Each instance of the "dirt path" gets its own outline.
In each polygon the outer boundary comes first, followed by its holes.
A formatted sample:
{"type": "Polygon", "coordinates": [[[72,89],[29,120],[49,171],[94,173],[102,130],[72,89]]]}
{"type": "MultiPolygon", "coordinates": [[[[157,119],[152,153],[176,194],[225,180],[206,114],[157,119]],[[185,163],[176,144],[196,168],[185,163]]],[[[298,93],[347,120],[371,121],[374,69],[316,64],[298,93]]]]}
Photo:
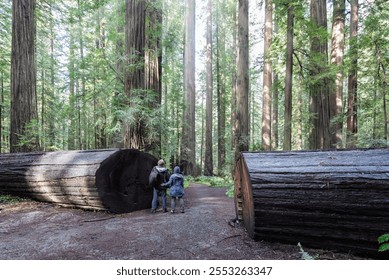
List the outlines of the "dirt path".
{"type": "MultiPolygon", "coordinates": [[[[297,246],[263,242],[255,242],[248,237],[244,229],[239,226],[232,226],[228,223],[235,215],[233,199],[225,196],[226,189],[218,189],[200,185],[191,185],[186,191],[186,212],[173,214],[159,211],[153,215],[147,210],[119,215],[55,207],[51,204],[32,202],[24,202],[12,205],[0,205],[0,250],[0,259],[52,259],[56,260],[65,259],[172,259],[300,259],[301,255],[297,246]]],[[[344,254],[335,254],[314,250],[307,250],[313,255],[319,254],[320,258],[340,259],[355,258],[344,254]]]]}

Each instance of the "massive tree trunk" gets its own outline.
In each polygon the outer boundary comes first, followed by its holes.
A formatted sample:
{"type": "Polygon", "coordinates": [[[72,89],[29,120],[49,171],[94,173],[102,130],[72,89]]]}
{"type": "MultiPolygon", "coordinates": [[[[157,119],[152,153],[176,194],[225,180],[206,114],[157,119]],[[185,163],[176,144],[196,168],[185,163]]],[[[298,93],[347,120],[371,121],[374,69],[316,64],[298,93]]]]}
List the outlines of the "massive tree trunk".
{"type": "MultiPolygon", "coordinates": [[[[145,88],[147,91],[146,95],[153,95],[149,99],[152,101],[147,105],[155,111],[160,109],[162,97],[162,51],[161,47],[162,27],[162,9],[158,1],[154,0],[148,3],[146,11],[147,12],[146,21],[146,43],[147,47],[145,51],[145,88]]],[[[158,123],[151,128],[156,133],[149,133],[146,150],[155,155],[161,155],[161,136],[163,127],[158,123]]],[[[164,116],[158,116],[162,118],[164,116]]]]}
{"type": "Polygon", "coordinates": [[[387,142],[388,138],[388,118],[387,97],[387,89],[388,85],[387,78],[387,74],[381,51],[377,49],[378,59],[378,81],[381,85],[379,87],[382,93],[383,103],[382,102],[383,108],[384,129],[383,139],[384,138],[387,142]]]}
{"type": "Polygon", "coordinates": [[[225,81],[226,80],[221,78],[226,76],[221,74],[221,55],[225,56],[225,33],[221,34],[220,29],[220,17],[219,6],[217,2],[217,12],[216,35],[216,47],[217,45],[216,53],[216,57],[217,89],[217,105],[218,123],[217,127],[218,139],[218,175],[222,175],[222,170],[225,163],[226,153],[225,131],[226,127],[226,103],[225,98],[226,94],[225,81]]]}
{"type": "MultiPolygon", "coordinates": [[[[100,62],[105,56],[105,50],[106,32],[105,28],[106,24],[105,20],[103,20],[104,16],[104,9],[100,6],[97,11],[96,20],[96,34],[95,32],[96,40],[96,51],[98,59],[94,64],[93,87],[93,114],[94,118],[93,123],[95,124],[94,129],[94,142],[93,147],[96,149],[102,149],[107,148],[107,135],[105,129],[107,125],[107,118],[106,111],[101,109],[106,101],[106,96],[102,96],[98,91],[97,87],[101,78],[106,76],[106,70],[102,67],[100,67],[100,62]]],[[[96,2],[101,6],[101,0],[96,2]]]]}
{"type": "Polygon", "coordinates": [[[77,79],[75,63],[76,58],[75,51],[75,28],[74,23],[75,19],[71,10],[69,17],[70,24],[69,29],[69,61],[68,65],[69,77],[69,113],[68,117],[70,121],[70,125],[68,129],[68,149],[73,150],[78,147],[77,140],[78,140],[77,133],[77,123],[76,114],[77,116],[76,110],[77,106],[76,101],[78,99],[76,91],[76,79],[77,79]]]}
{"type": "Polygon", "coordinates": [[[236,132],[236,128],[237,104],[237,48],[237,28],[238,30],[237,21],[237,4],[233,5],[232,4],[233,24],[232,31],[233,35],[232,50],[232,64],[231,87],[231,117],[230,121],[231,125],[231,146],[233,150],[237,150],[236,144],[237,144],[236,138],[237,133],[236,132]]]}
{"type": "Polygon", "coordinates": [[[310,122],[309,145],[310,149],[317,149],[330,148],[331,144],[330,132],[329,128],[330,122],[329,94],[328,87],[329,81],[325,74],[328,70],[328,47],[327,36],[322,35],[327,31],[327,17],[326,0],[311,0],[311,4],[310,8],[311,12],[311,21],[318,30],[314,32],[311,39],[310,62],[310,79],[312,80],[309,91],[310,103],[309,112],[310,110],[310,122]]]}
{"type": "Polygon", "coordinates": [[[185,42],[184,65],[184,78],[185,110],[183,128],[181,148],[181,166],[182,164],[184,174],[192,175],[196,175],[196,156],[195,141],[196,143],[195,134],[195,0],[185,0],[186,13],[185,18],[185,42]]]}
{"type": "MultiPolygon", "coordinates": [[[[50,24],[49,22],[50,30],[50,89],[48,95],[49,99],[47,103],[48,107],[48,116],[47,123],[48,121],[47,129],[47,133],[49,144],[48,142],[49,147],[55,147],[56,143],[57,134],[55,129],[56,127],[57,116],[55,115],[59,112],[56,111],[55,100],[59,99],[55,95],[55,91],[56,71],[55,67],[56,61],[54,48],[55,48],[54,43],[56,39],[54,31],[54,17],[53,6],[52,8],[53,3],[49,3],[50,7],[49,6],[50,12],[50,24]]],[[[47,148],[44,145],[43,148],[47,148]]]]}
{"type": "Polygon", "coordinates": [[[206,103],[206,119],[205,142],[205,152],[204,171],[204,175],[209,176],[213,176],[213,139],[212,135],[213,125],[213,84],[212,61],[212,0],[208,0],[207,11],[207,23],[206,46],[206,103]]]}
{"type": "Polygon", "coordinates": [[[10,148],[11,152],[25,152],[38,150],[39,144],[37,133],[31,129],[32,121],[37,120],[36,76],[35,57],[35,6],[35,0],[13,0],[12,11],[13,9],[12,20],[12,46],[11,69],[11,125],[10,148]],[[25,137],[22,142],[20,137],[25,137]]]}
{"type": "Polygon", "coordinates": [[[237,68],[237,81],[236,104],[235,129],[235,133],[234,137],[235,141],[235,158],[237,159],[241,151],[249,151],[249,114],[248,105],[249,83],[249,79],[248,70],[249,66],[248,49],[249,44],[248,31],[248,0],[239,0],[238,23],[238,45],[237,68]]]}
{"type": "Polygon", "coordinates": [[[336,67],[336,76],[333,87],[330,92],[330,102],[331,124],[331,129],[332,145],[338,148],[342,148],[342,136],[343,120],[342,115],[343,81],[343,68],[342,70],[344,51],[344,36],[345,14],[345,0],[334,0],[332,32],[332,38],[331,43],[332,47],[331,54],[331,64],[336,67]]]}
{"type": "Polygon", "coordinates": [[[83,13],[86,8],[85,1],[77,0],[77,5],[78,13],[77,11],[78,21],[78,31],[80,63],[78,72],[79,76],[77,80],[78,96],[77,95],[78,119],[78,149],[88,149],[88,142],[89,132],[87,126],[88,122],[86,110],[87,106],[86,87],[86,67],[84,49],[84,35],[83,13]],[[81,85],[78,84],[81,82],[81,85]]]}
{"type": "Polygon", "coordinates": [[[270,50],[272,38],[273,20],[272,21],[273,9],[273,5],[272,0],[265,0],[265,14],[264,47],[264,59],[263,82],[263,93],[262,128],[262,148],[265,150],[271,150],[271,103],[272,81],[272,65],[270,55],[270,50]]]}
{"type": "Polygon", "coordinates": [[[243,153],[236,166],[235,187],[238,215],[242,219],[251,237],[259,240],[263,239],[272,240],[295,244],[299,242],[304,246],[331,249],[361,254],[378,255],[377,237],[389,232],[389,160],[389,149],[371,150],[313,151],[272,152],[254,153],[243,153]]]}
{"type": "Polygon", "coordinates": [[[273,82],[276,86],[274,88],[272,96],[272,109],[271,116],[272,114],[271,127],[271,138],[272,150],[277,150],[279,145],[279,131],[278,133],[279,127],[279,98],[280,94],[278,86],[279,82],[279,75],[277,72],[273,71],[273,82]]]}
{"type": "Polygon", "coordinates": [[[148,184],[148,178],[152,167],[156,165],[157,159],[150,155],[136,150],[96,150],[92,151],[68,151],[41,153],[0,154],[0,193],[32,198],[41,201],[58,204],[62,206],[98,210],[106,210],[116,213],[129,212],[149,208],[151,204],[152,190],[148,184]]]}
{"type": "Polygon", "coordinates": [[[146,125],[141,111],[138,110],[140,106],[144,106],[147,104],[143,104],[145,95],[145,44],[146,36],[145,32],[146,6],[145,0],[126,0],[126,22],[125,26],[126,52],[127,63],[125,74],[125,90],[129,103],[128,105],[131,109],[131,117],[123,122],[124,128],[124,147],[129,148],[144,149],[146,145],[146,125]]]}
{"type": "Polygon", "coordinates": [[[351,3],[350,35],[350,47],[351,67],[349,71],[348,80],[348,89],[347,112],[347,128],[346,147],[351,148],[356,147],[357,141],[358,124],[357,117],[357,78],[358,56],[358,38],[357,40],[358,32],[358,0],[352,0],[351,3]]]}
{"type": "Polygon", "coordinates": [[[294,7],[291,3],[288,8],[287,19],[287,38],[286,61],[285,88],[285,95],[284,126],[284,139],[283,150],[292,150],[292,92],[293,70],[293,44],[294,22],[294,7]]]}

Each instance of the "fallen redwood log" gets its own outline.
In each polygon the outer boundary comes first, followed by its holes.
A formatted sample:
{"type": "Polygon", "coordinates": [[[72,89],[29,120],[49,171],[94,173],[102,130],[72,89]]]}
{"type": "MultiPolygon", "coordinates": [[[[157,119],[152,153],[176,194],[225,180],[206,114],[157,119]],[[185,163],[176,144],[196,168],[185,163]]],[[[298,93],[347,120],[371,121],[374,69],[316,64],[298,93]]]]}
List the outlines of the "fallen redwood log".
{"type": "Polygon", "coordinates": [[[295,244],[299,242],[304,246],[350,252],[361,255],[389,258],[388,252],[378,254],[378,245],[377,238],[381,235],[389,232],[389,149],[373,149],[371,150],[307,151],[242,153],[240,158],[237,162],[235,172],[235,201],[237,217],[242,220],[250,236],[257,240],[267,240],[295,244]]]}
{"type": "Polygon", "coordinates": [[[97,210],[107,210],[114,213],[124,213],[149,208],[152,200],[152,190],[148,184],[148,177],[151,170],[157,163],[157,159],[150,155],[133,149],[119,150],[67,151],[6,154],[0,154],[0,194],[9,194],[24,197],[29,197],[41,201],[55,203],[63,206],[97,210]]]}

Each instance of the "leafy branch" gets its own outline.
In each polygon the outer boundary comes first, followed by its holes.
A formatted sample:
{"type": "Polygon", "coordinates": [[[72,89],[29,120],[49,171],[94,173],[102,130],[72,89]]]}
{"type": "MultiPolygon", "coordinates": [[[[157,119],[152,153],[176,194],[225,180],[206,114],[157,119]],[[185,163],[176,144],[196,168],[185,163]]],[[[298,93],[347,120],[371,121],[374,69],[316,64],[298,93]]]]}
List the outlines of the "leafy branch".
{"type": "Polygon", "coordinates": [[[389,234],[383,234],[385,235],[381,235],[378,239],[379,246],[379,250],[378,251],[380,252],[389,251],[389,234]]]}

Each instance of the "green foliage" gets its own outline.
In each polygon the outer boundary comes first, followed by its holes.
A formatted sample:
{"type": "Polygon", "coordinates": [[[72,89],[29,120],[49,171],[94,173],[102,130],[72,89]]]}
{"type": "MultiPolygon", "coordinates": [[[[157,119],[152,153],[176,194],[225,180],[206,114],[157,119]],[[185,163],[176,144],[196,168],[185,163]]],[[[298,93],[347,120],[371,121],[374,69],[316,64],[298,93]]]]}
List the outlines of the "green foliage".
{"type": "Polygon", "coordinates": [[[6,194],[7,195],[0,195],[0,203],[14,204],[19,202],[26,201],[30,201],[27,199],[10,195],[6,194]]]}
{"type": "Polygon", "coordinates": [[[226,192],[227,196],[232,197],[234,194],[234,183],[231,177],[225,176],[226,177],[207,176],[203,176],[195,177],[187,176],[185,177],[189,185],[191,182],[195,183],[207,185],[210,187],[221,188],[227,188],[226,192]]]}
{"type": "Polygon", "coordinates": [[[187,176],[185,176],[184,184],[184,188],[190,187],[189,186],[191,183],[196,181],[196,180],[193,176],[189,175],[187,176]]]}
{"type": "Polygon", "coordinates": [[[211,187],[227,187],[234,183],[232,181],[232,180],[228,178],[223,177],[207,176],[199,176],[201,177],[197,177],[195,181],[200,183],[208,185],[211,187]]]}
{"type": "Polygon", "coordinates": [[[379,249],[378,251],[380,252],[389,251],[389,234],[385,234],[381,236],[378,239],[379,249]]]}
{"type": "MultiPolygon", "coordinates": [[[[183,84],[184,27],[185,3],[181,0],[153,1],[149,4],[162,9],[162,26],[148,31],[147,36],[155,38],[161,37],[162,67],[162,99],[160,105],[150,108],[156,97],[154,93],[146,90],[131,98],[124,93],[123,69],[136,68],[137,64],[126,66],[124,25],[125,21],[125,1],[98,1],[49,0],[37,2],[36,14],[37,24],[36,56],[37,64],[37,102],[39,119],[29,125],[26,135],[21,135],[21,145],[33,145],[32,138],[39,136],[43,150],[105,148],[122,143],[123,124],[136,124],[140,119],[151,139],[160,138],[162,143],[160,156],[177,165],[180,156],[185,94],[183,84]],[[105,34],[100,33],[105,25],[105,34]]],[[[330,40],[328,29],[315,27],[309,17],[309,0],[274,0],[275,29],[271,50],[274,73],[278,75],[278,82],[272,87],[279,90],[279,113],[278,126],[280,147],[283,140],[283,129],[286,32],[286,18],[288,5],[293,5],[295,14],[293,66],[293,112],[292,131],[293,147],[298,149],[306,147],[310,116],[309,111],[308,88],[321,81],[332,79],[338,70],[328,65],[322,65],[328,58],[309,52],[312,38],[322,41],[330,40]],[[310,77],[311,65],[323,67],[321,74],[310,77]]],[[[358,43],[358,143],[360,147],[388,146],[384,129],[385,117],[383,100],[387,97],[387,71],[389,64],[387,52],[389,45],[389,1],[360,1],[360,24],[358,43]]],[[[233,195],[233,183],[228,177],[234,165],[233,128],[230,117],[233,113],[232,81],[235,70],[233,33],[236,21],[233,16],[237,6],[236,0],[213,0],[213,15],[214,29],[218,23],[218,33],[214,32],[214,90],[216,98],[216,50],[219,50],[220,80],[225,92],[222,102],[225,108],[226,120],[224,137],[226,146],[225,164],[219,177],[192,179],[213,186],[229,187],[229,194],[233,195]]],[[[261,150],[261,79],[263,56],[258,47],[262,41],[262,17],[254,17],[250,22],[250,139],[245,139],[252,150],[261,150]]],[[[4,80],[4,101],[0,105],[2,109],[2,133],[0,151],[8,151],[10,114],[10,75],[12,0],[2,0],[0,4],[0,75],[4,80]]],[[[205,159],[201,158],[203,113],[202,93],[205,89],[205,75],[200,75],[196,82],[197,97],[196,114],[197,163],[200,167],[205,159]]],[[[342,68],[345,81],[351,65],[348,34],[349,14],[347,10],[345,36],[345,62],[342,68]]],[[[215,167],[217,162],[217,120],[219,116],[215,109],[214,118],[214,155],[215,167]]],[[[256,1],[250,8],[256,16],[264,7],[262,1],[256,1]]],[[[197,10],[197,29],[202,33],[203,10],[197,10]]],[[[346,113],[331,121],[345,121],[346,113]]],[[[346,86],[344,92],[343,108],[346,108],[346,86]]],[[[198,1],[198,8],[204,5],[205,1],[198,1]]],[[[331,26],[331,14],[327,26],[331,26]]],[[[214,98],[215,107],[218,99],[214,98]]]]}
{"type": "Polygon", "coordinates": [[[38,120],[34,119],[29,122],[29,123],[25,124],[24,129],[24,133],[17,136],[19,136],[18,146],[22,147],[26,147],[27,149],[32,151],[36,149],[37,149],[38,145],[38,139],[40,138],[39,129],[39,125],[38,120]]]}

